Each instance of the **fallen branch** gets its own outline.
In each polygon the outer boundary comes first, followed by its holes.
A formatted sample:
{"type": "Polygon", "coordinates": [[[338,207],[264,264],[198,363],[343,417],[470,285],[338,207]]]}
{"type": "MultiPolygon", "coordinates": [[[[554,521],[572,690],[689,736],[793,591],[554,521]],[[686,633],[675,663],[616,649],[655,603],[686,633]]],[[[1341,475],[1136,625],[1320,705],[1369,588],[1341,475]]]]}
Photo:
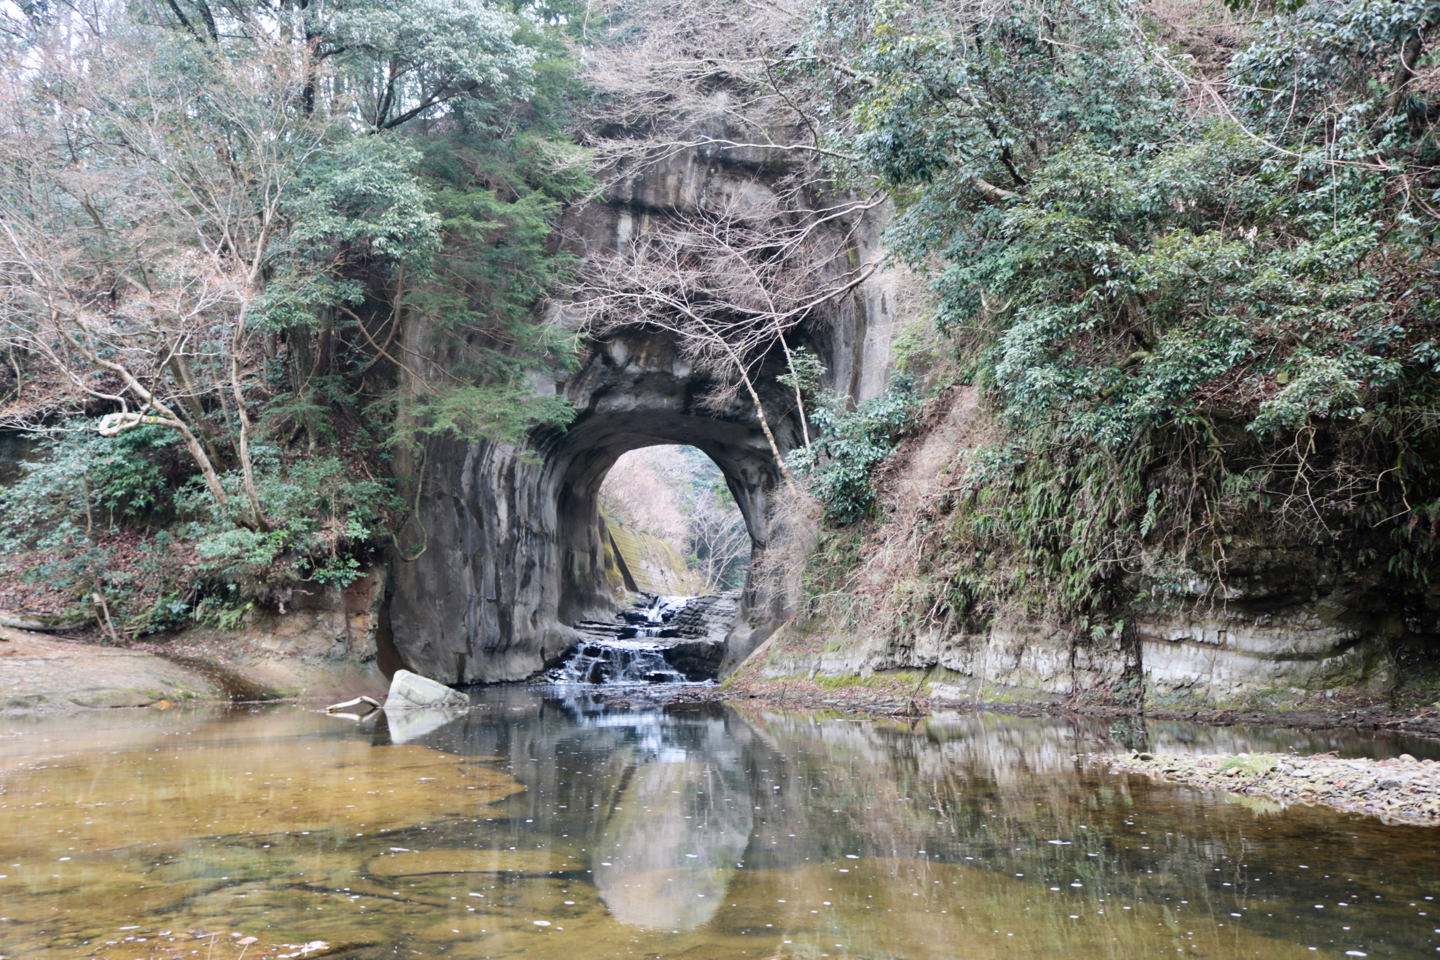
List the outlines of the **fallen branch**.
{"type": "Polygon", "coordinates": [[[350,700],[333,704],[325,708],[325,714],[341,714],[345,708],[363,704],[369,707],[363,715],[344,714],[348,716],[353,716],[357,719],[381,708],[381,704],[373,698],[365,695],[361,695],[350,700]]]}
{"type": "Polygon", "coordinates": [[[49,633],[64,632],[82,627],[89,622],[89,618],[83,618],[67,620],[52,619],[38,619],[0,612],[0,628],[5,628],[32,632],[49,633]]]}

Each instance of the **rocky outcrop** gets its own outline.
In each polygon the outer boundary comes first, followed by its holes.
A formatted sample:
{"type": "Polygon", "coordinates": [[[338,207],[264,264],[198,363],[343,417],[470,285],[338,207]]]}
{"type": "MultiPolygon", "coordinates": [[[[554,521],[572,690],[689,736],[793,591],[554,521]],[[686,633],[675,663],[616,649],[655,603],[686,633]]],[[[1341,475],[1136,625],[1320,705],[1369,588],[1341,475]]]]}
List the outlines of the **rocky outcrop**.
{"type": "Polygon", "coordinates": [[[246,702],[287,698],[315,699],[323,703],[360,693],[380,695],[386,687],[373,658],[340,660],[297,655],[281,656],[261,647],[248,632],[224,633],[196,630],[174,644],[177,649],[160,654],[63,640],[0,627],[0,712],[61,712],[84,708],[137,707],[197,702],[246,702]],[[186,657],[181,651],[204,652],[186,657]]]}
{"type": "Polygon", "coordinates": [[[941,700],[1008,699],[1091,699],[1183,709],[1256,705],[1269,708],[1299,703],[1314,693],[1339,690],[1375,695],[1393,688],[1397,679],[1392,650],[1407,630],[1428,630],[1387,609],[1385,594],[1366,589],[1343,545],[1285,543],[1284,532],[1257,522],[1247,535],[1231,537],[1225,544],[1224,583],[1211,582],[1215,571],[1185,568],[1171,555],[1143,556],[1125,590],[1136,599],[1123,614],[1127,628],[1099,636],[1025,615],[1019,604],[1001,605],[988,624],[946,629],[900,613],[917,583],[936,589],[930,564],[944,570],[946,543],[923,535],[952,511],[949,502],[968,468],[968,454],[994,432],[972,388],[961,387],[938,399],[921,433],[891,462],[884,480],[884,522],[861,549],[859,568],[849,579],[855,594],[815,632],[828,635],[823,645],[806,636],[782,637],[766,648],[755,667],[761,678],[868,678],[881,671],[929,670],[931,692],[941,700]]]}
{"type": "Polygon", "coordinates": [[[248,617],[245,626],[246,639],[261,651],[278,656],[322,660],[370,659],[382,643],[383,609],[389,568],[382,564],[373,564],[349,585],[343,588],[331,585],[307,584],[292,590],[284,609],[279,611],[256,610],[248,617]]]}
{"type": "Polygon", "coordinates": [[[1277,706],[1312,692],[1339,689],[1380,694],[1395,683],[1394,667],[1383,639],[1318,617],[1308,603],[1278,612],[1259,613],[1236,606],[1226,610],[1193,609],[1140,616],[1134,641],[1110,637],[1077,639],[1073,630],[1045,622],[999,621],[983,632],[950,634],[931,630],[851,639],[830,650],[806,650],[804,644],[779,643],[765,651],[759,675],[772,680],[795,676],[866,678],[883,671],[918,670],[933,672],[926,689],[941,700],[1089,698],[1135,702],[1143,690],[1146,703],[1167,707],[1223,707],[1256,703],[1277,706]]]}
{"type": "Polygon", "coordinates": [[[678,612],[671,622],[674,638],[668,645],[664,655],[669,665],[692,681],[713,679],[718,676],[724,664],[727,639],[738,615],[738,597],[734,592],[697,597],[678,612]]]}
{"type": "Polygon", "coordinates": [[[669,645],[665,652],[665,658],[672,667],[691,681],[712,680],[718,675],[724,656],[723,641],[691,640],[679,640],[669,645]]]}
{"type": "Polygon", "coordinates": [[[394,673],[384,706],[386,710],[428,709],[457,707],[463,709],[469,707],[469,699],[462,693],[432,679],[401,669],[394,673]]]}
{"type": "Polygon", "coordinates": [[[1220,612],[1198,608],[1186,613],[1149,615],[1138,620],[1144,674],[1152,697],[1165,704],[1192,701],[1208,704],[1237,702],[1252,694],[1270,691],[1294,693],[1332,689],[1357,689],[1373,694],[1387,691],[1397,680],[1387,645],[1381,637],[1324,617],[1325,604],[1305,604],[1279,612],[1256,612],[1238,608],[1220,612]]]}
{"type": "Polygon", "coordinates": [[[721,643],[727,638],[739,612],[739,597],[733,591],[697,597],[682,608],[671,621],[677,636],[693,640],[721,643]]]}
{"type": "Polygon", "coordinates": [[[153,704],[226,699],[224,685],[204,672],[148,653],[61,641],[7,630],[0,645],[0,711],[29,711],[85,708],[149,706],[153,704]]]}
{"type": "Polygon", "coordinates": [[[83,628],[94,622],[88,618],[57,618],[11,613],[0,609],[0,628],[38,633],[63,633],[83,628]]]}
{"type": "MultiPolygon", "coordinates": [[[[575,622],[606,618],[614,609],[596,500],[605,474],[624,452],[653,444],[690,444],[705,452],[721,469],[752,537],[751,571],[727,645],[726,664],[738,663],[786,617],[794,603],[783,585],[759,576],[768,546],[786,531],[771,503],[782,478],[753,404],[744,397],[716,405],[717,382],[686,358],[667,334],[639,327],[585,343],[577,369],[534,380],[536,395],[562,396],[578,413],[568,429],[535,436],[526,451],[492,442],[432,437],[423,452],[401,451],[396,458],[397,476],[423,478],[420,490],[408,492],[418,507],[394,566],[389,614],[396,650],[406,667],[452,683],[513,681],[534,675],[576,642],[575,622]]],[[[670,229],[675,216],[743,195],[760,203],[785,170],[749,163],[745,157],[699,148],[675,151],[615,184],[604,199],[568,212],[564,226],[577,253],[616,249],[640,231],[670,229]]],[[[889,364],[889,333],[897,298],[878,276],[856,293],[817,309],[800,337],[823,360],[832,387],[859,400],[880,390],[889,364]]],[[[793,392],[776,382],[779,359],[757,374],[757,391],[782,453],[801,441],[793,392]]],[[[830,223],[830,250],[857,262],[877,257],[880,220],[830,223]]],[[[404,331],[410,356],[426,355],[433,333],[417,321],[404,331]]],[[[422,365],[406,371],[402,389],[424,390],[417,378],[441,374],[422,365]]]]}

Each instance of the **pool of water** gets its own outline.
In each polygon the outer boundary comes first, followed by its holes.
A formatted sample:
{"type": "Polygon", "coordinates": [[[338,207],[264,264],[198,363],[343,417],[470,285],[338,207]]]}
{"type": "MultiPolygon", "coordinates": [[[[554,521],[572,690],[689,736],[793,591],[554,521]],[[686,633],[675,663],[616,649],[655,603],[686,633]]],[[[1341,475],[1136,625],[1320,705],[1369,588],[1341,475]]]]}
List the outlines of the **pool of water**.
{"type": "Polygon", "coordinates": [[[291,706],[219,712],[112,712],[65,719],[0,721],[0,958],[318,957],[591,958],[830,958],[1421,957],[1440,951],[1440,833],[1310,808],[1287,809],[1105,772],[1076,754],[1138,746],[1158,750],[1288,749],[1386,755],[1423,745],[1271,730],[1210,729],[1176,724],[1086,724],[959,713],[914,725],[739,711],[725,707],[606,707],[522,687],[486,690],[468,715],[352,723],[291,706]]]}

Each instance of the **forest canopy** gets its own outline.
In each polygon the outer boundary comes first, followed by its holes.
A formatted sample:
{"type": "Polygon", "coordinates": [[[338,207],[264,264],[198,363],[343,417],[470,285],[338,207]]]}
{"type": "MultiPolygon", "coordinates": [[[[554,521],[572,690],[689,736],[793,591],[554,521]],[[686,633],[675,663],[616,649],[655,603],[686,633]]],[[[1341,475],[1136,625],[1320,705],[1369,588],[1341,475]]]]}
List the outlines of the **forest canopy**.
{"type": "Polygon", "coordinates": [[[15,548],[35,548],[29,572],[71,594],[125,597],[123,623],[108,623],[111,635],[157,630],[199,603],[229,609],[262,599],[281,602],[298,580],[347,583],[399,513],[387,464],[391,445],[427,431],[514,439],[536,424],[563,421],[567,408],[527,398],[525,371],[563,359],[567,347],[532,321],[532,305],[564,276],[566,261],[549,242],[561,202],[585,187],[587,170],[563,129],[574,74],[554,4],[459,2],[98,2],[11,7],[0,28],[0,341],[6,360],[3,424],[46,437],[20,483],[4,492],[7,538],[15,548]],[[481,339],[484,371],[440,370],[423,396],[396,395],[395,370],[429,363],[444,344],[407,345],[400,331],[409,318],[441,315],[450,337],[481,339]],[[118,582],[118,568],[143,569],[142,582],[118,582]],[[145,536],[160,526],[179,548],[145,536]],[[194,569],[174,570],[176,550],[194,569]]]}
{"type": "Polygon", "coordinates": [[[978,385],[995,426],[920,544],[925,561],[907,595],[919,619],[984,625],[1004,602],[1066,616],[1090,630],[1117,630],[1136,599],[1222,594],[1231,551],[1263,528],[1272,545],[1344,556],[1346,575],[1413,619],[1423,616],[1440,544],[1440,274],[1440,69],[1437,0],[825,0],[775,3],[594,0],[590,2],[87,0],[6,7],[0,27],[0,350],[0,426],[41,437],[20,480],[2,493],[12,568],[76,596],[125,599],[111,635],[157,630],[194,613],[232,619],[251,602],[280,602],[297,582],[348,583],[408,515],[393,452],[438,435],[519,445],[573,413],[531,385],[563,377],[576,345],[540,318],[547,297],[570,301],[598,336],[636,323],[666,330],[753,402],[780,472],[820,497],[832,528],[880,523],[872,477],[930,397],[960,382],[978,385]],[[858,255],[854,224],[888,210],[887,254],[925,279],[934,321],[901,351],[909,375],[866,406],[823,395],[826,372],[800,343],[821,306],[848,297],[883,265],[858,255]],[[556,231],[565,204],[598,195],[684,151],[739,157],[773,183],[766,204],[720,203],[578,263],[556,231]],[[802,448],[785,457],[758,397],[773,369],[801,412],[802,448]]]}

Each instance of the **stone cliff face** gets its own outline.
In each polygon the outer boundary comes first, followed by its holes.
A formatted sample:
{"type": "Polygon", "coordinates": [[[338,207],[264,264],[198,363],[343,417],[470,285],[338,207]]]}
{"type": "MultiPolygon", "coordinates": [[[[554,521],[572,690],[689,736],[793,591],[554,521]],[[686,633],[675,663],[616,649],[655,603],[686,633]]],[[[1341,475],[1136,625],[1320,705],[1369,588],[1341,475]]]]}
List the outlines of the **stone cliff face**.
{"type": "MultiPolygon", "coordinates": [[[[615,607],[597,501],[601,481],[622,453],[653,444],[693,444],[722,469],[753,539],[752,572],[728,638],[724,669],[732,669],[789,617],[795,600],[776,580],[761,575],[768,546],[785,533],[772,507],[782,479],[753,407],[743,398],[717,410],[705,401],[717,383],[691,363],[667,334],[638,326],[584,342],[578,369],[535,384],[536,395],[560,394],[578,411],[570,428],[537,436],[527,451],[493,443],[432,439],[423,454],[398,456],[397,474],[424,477],[407,552],[394,561],[389,616],[396,652],[408,668],[454,683],[510,681],[530,677],[561,656],[578,638],[573,623],[606,618],[615,607]]],[[[1362,617],[1364,602],[1343,592],[1306,556],[1279,554],[1258,540],[1248,567],[1237,554],[1224,602],[1177,599],[1171,606],[1138,616],[1124,642],[1111,638],[1076,643],[1073,631],[1042,623],[998,618],[984,633],[880,629],[816,652],[766,648],[770,676],[859,676],[890,669],[936,670],[936,681],[968,696],[996,686],[1054,697],[1109,693],[1142,684],[1150,697],[1177,703],[1230,703],[1262,693],[1337,686],[1384,688],[1394,676],[1384,631],[1362,617]]],[[[763,208],[776,171],[746,149],[681,151],[618,183],[603,200],[569,211],[565,230],[580,255],[620,248],[645,231],[672,229],[677,216],[742,199],[763,208]]],[[[890,332],[908,288],[883,274],[820,311],[804,329],[804,338],[826,365],[829,389],[861,400],[880,391],[889,367],[890,332]]],[[[916,504],[926,503],[937,472],[951,469],[979,439],[964,418],[975,416],[974,404],[928,440],[937,448],[912,473],[916,504]]],[[[781,450],[800,442],[794,399],[769,370],[757,385],[781,450]]],[[[832,245],[861,260],[877,255],[879,222],[838,225],[832,245]]],[[[414,327],[405,332],[416,355],[431,331],[414,327]]]]}
{"type": "Polygon", "coordinates": [[[948,701],[1067,698],[1133,701],[1139,690],[1126,686],[1132,675],[1143,685],[1145,703],[1159,707],[1202,708],[1300,703],[1306,696],[1329,690],[1379,694],[1397,680],[1383,638],[1344,623],[1325,619],[1323,601],[1264,611],[1239,603],[1226,608],[1199,607],[1140,616],[1135,641],[1123,643],[1112,637],[1077,642],[1073,631],[1047,622],[998,621],[982,632],[907,631],[853,639],[833,651],[791,653],[782,648],[769,653],[759,674],[771,680],[800,676],[864,677],[887,670],[927,670],[930,694],[948,701]]]}
{"type": "MultiPolygon", "coordinates": [[[[607,614],[613,605],[598,517],[597,493],[607,471],[625,451],[656,444],[690,444],[702,450],[720,466],[753,539],[751,574],[728,645],[727,666],[738,662],[787,615],[791,600],[782,589],[753,575],[780,529],[771,504],[781,476],[752,404],[742,399],[716,411],[706,399],[718,385],[686,359],[668,335],[638,327],[584,343],[579,369],[533,385],[537,394],[561,394],[578,412],[569,429],[535,437],[530,451],[492,443],[432,438],[423,454],[397,457],[398,476],[424,476],[408,548],[413,559],[396,558],[389,612],[395,647],[408,668],[453,683],[510,681],[530,677],[563,653],[576,638],[571,624],[607,614]]],[[[616,184],[604,199],[568,212],[564,230],[579,255],[621,248],[640,232],[670,229],[678,216],[744,198],[763,206],[777,170],[755,163],[745,150],[692,150],[677,153],[616,184]]],[[[804,338],[826,365],[830,387],[860,400],[880,390],[888,367],[891,313],[897,297],[888,280],[878,276],[850,296],[819,308],[804,328],[804,338]]],[[[769,369],[756,383],[778,446],[787,451],[800,440],[794,400],[769,369]]],[[[877,254],[879,222],[834,223],[829,248],[847,258],[871,259],[877,254]]],[[[414,347],[425,342],[430,332],[415,325],[404,334],[414,347]]]]}
{"type": "Polygon", "coordinates": [[[702,589],[700,578],[687,565],[685,560],[674,545],[657,537],[628,528],[602,513],[600,524],[600,532],[605,558],[606,581],[613,592],[619,594],[638,592],[657,595],[697,595],[702,589]]]}
{"type": "MultiPolygon", "coordinates": [[[[949,628],[892,615],[919,577],[924,552],[897,546],[924,542],[918,533],[944,515],[943,501],[956,477],[963,476],[968,452],[983,442],[991,427],[971,388],[959,388],[907,455],[892,465],[882,512],[886,518],[853,578],[863,612],[834,617],[807,636],[779,636],[756,656],[756,673],[770,680],[804,677],[865,678],[882,671],[927,670],[932,690],[940,699],[1055,698],[1118,700],[1184,708],[1296,702],[1312,693],[1335,690],[1383,693],[1397,682],[1393,651],[1408,626],[1355,576],[1352,551],[1343,544],[1284,543],[1282,533],[1257,522],[1247,536],[1228,542],[1224,584],[1212,583],[1197,562],[1177,572],[1173,557],[1150,556],[1129,586],[1137,600],[1125,615],[1131,626],[1119,636],[1080,635],[1073,626],[1036,619],[1015,605],[1000,610],[988,624],[949,628]]],[[[1425,624],[1407,625],[1417,634],[1425,624]]]]}

